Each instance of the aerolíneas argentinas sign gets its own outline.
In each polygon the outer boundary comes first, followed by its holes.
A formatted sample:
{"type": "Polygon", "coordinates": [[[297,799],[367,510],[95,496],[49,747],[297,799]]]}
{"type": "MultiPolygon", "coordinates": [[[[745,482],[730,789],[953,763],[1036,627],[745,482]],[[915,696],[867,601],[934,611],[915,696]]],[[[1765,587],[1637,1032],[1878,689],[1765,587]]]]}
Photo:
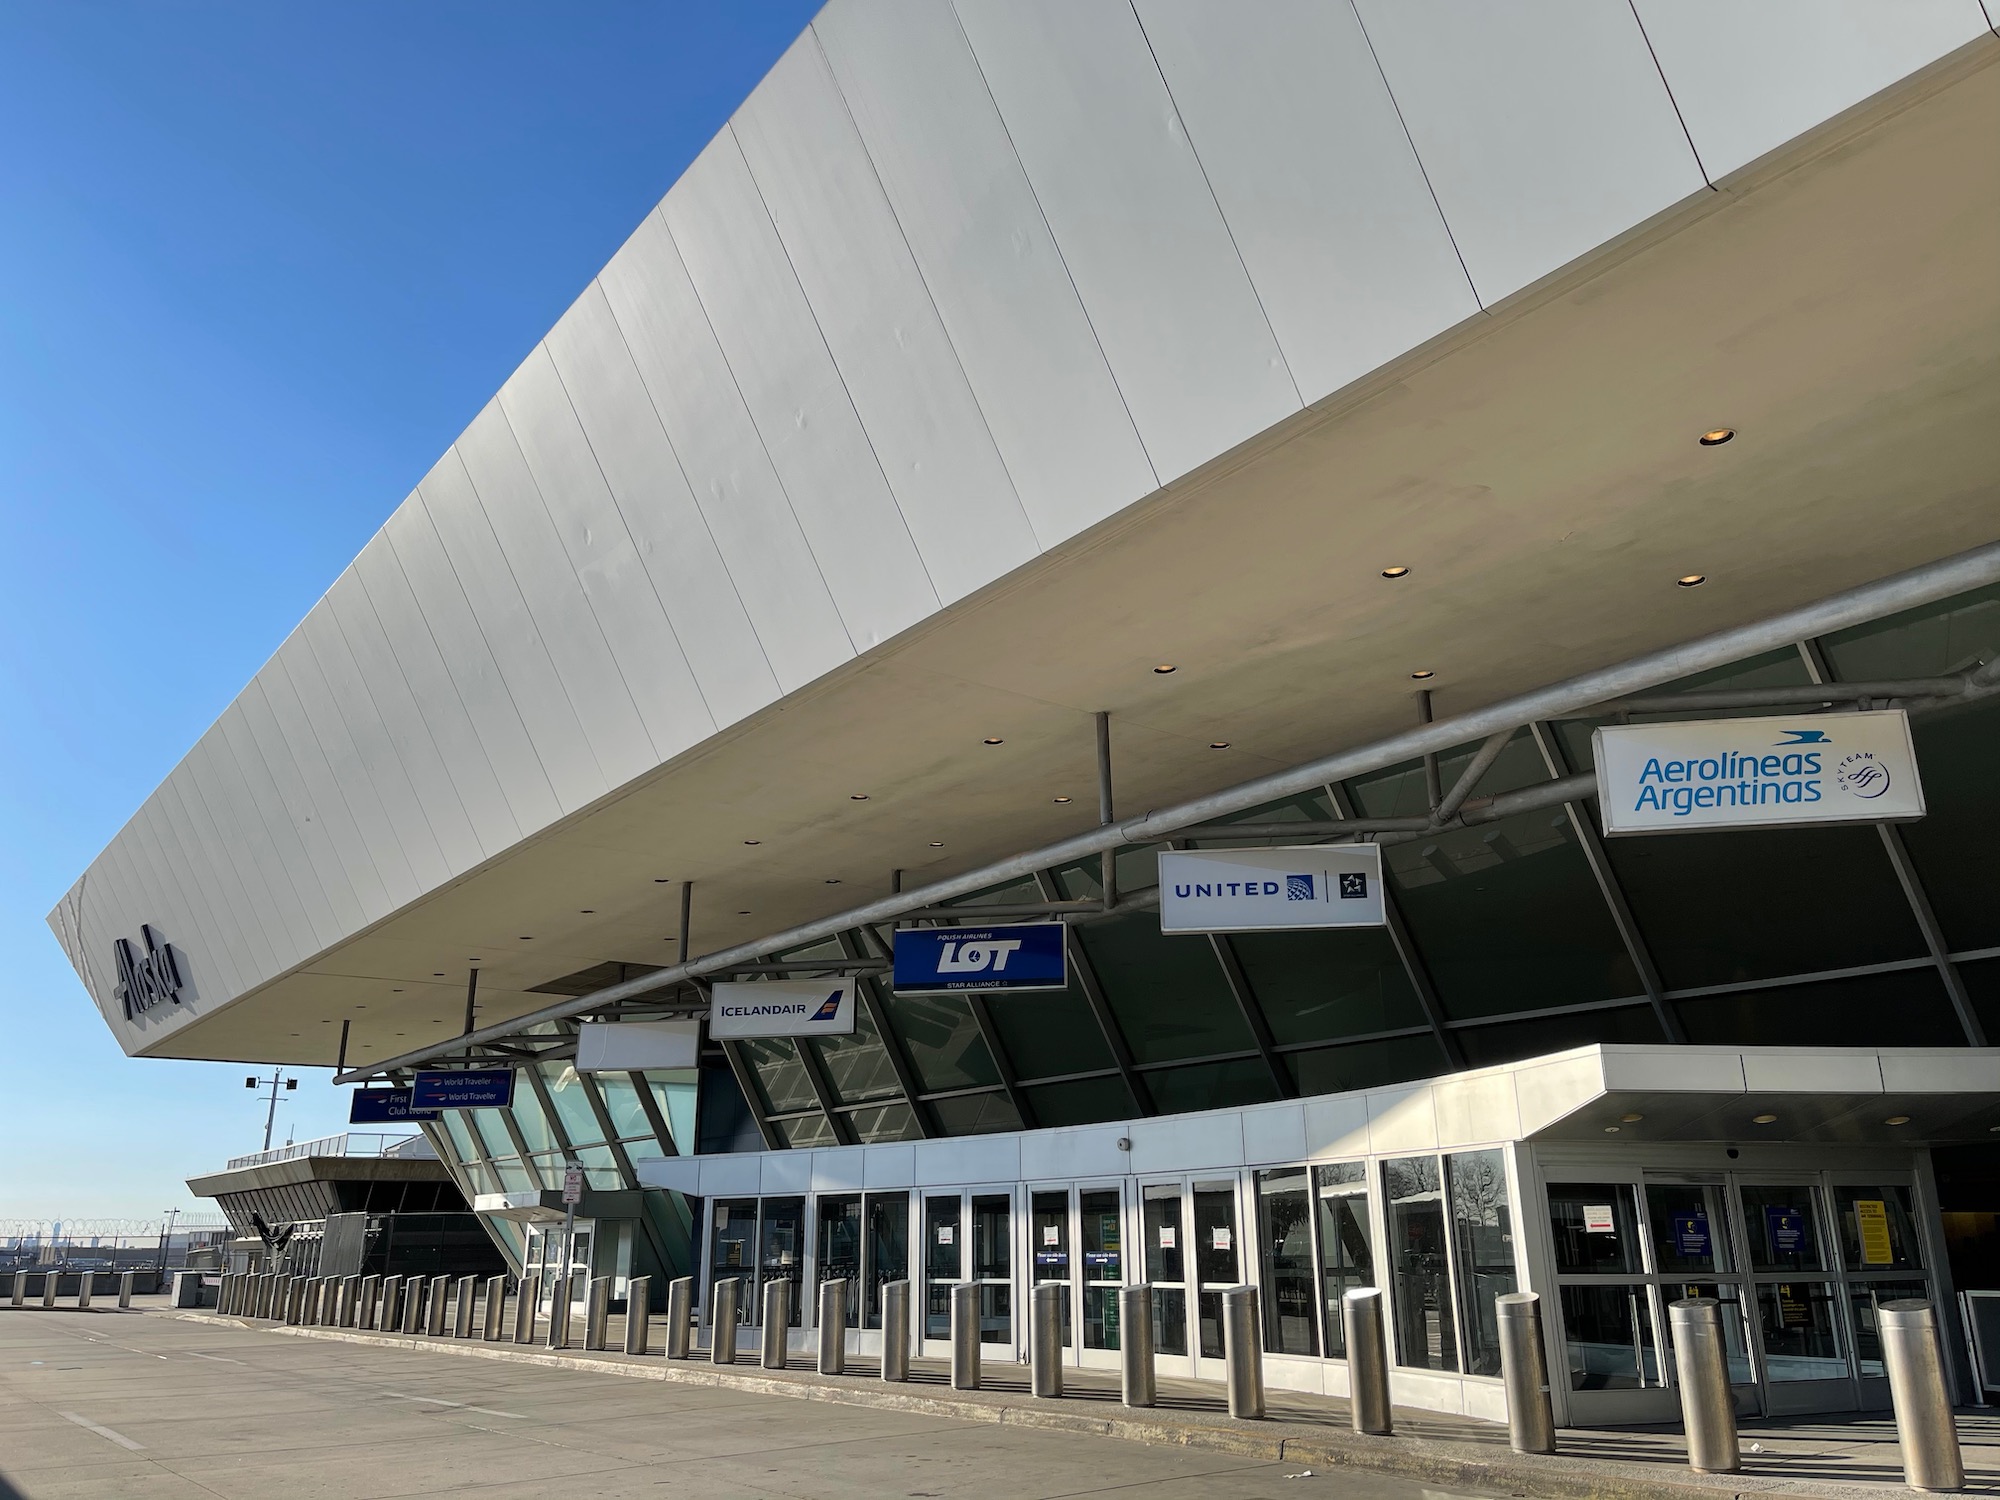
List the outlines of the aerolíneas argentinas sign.
{"type": "Polygon", "coordinates": [[[1900,710],[1602,726],[1594,734],[1596,770],[1605,831],[1609,835],[1838,823],[1905,821],[1922,817],[1926,810],[1906,715],[1900,710]]]}
{"type": "Polygon", "coordinates": [[[1371,844],[1163,852],[1159,855],[1160,925],[1164,933],[1212,933],[1379,926],[1384,923],[1380,846],[1371,844]]]}
{"type": "Polygon", "coordinates": [[[721,982],[713,984],[708,1034],[715,1039],[794,1036],[850,1035],[855,1031],[855,981],[849,977],[820,980],[721,982]]]}
{"type": "Polygon", "coordinates": [[[980,990],[1055,990],[1067,987],[1065,927],[1060,922],[1039,922],[976,928],[930,929],[898,929],[894,935],[894,988],[900,993],[936,993],[980,990]]]}

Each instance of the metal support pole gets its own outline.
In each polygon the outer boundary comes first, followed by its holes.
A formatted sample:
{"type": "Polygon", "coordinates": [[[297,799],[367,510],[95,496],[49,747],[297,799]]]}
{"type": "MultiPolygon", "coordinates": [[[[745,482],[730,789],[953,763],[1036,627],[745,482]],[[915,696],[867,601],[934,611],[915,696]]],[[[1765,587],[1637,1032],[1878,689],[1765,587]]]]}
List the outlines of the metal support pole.
{"type": "Polygon", "coordinates": [[[823,1281],[819,1288],[817,1369],[820,1374],[840,1375],[845,1373],[846,1324],[849,1282],[842,1277],[823,1281]]]}
{"type": "Polygon", "coordinates": [[[448,1310],[447,1301],[449,1294],[450,1278],[440,1274],[430,1281],[425,1331],[431,1337],[442,1337],[446,1334],[448,1310]]]}
{"type": "Polygon", "coordinates": [[[1881,1345],[1905,1467],[1906,1482],[1912,1489],[1946,1492],[1965,1488],[1965,1473],[1943,1365],[1942,1343],[1935,1307],[1926,1299],[1901,1299],[1880,1304],[1878,1314],[1881,1345]]]}
{"type": "Polygon", "coordinates": [[[136,1273],[128,1271],[120,1274],[119,1285],[119,1297],[118,1304],[121,1309],[130,1309],[136,1273]]]}
{"type": "Polygon", "coordinates": [[[649,1352],[650,1334],[650,1276],[638,1276],[629,1279],[624,1329],[623,1350],[627,1355],[644,1355],[649,1352]]]}
{"type": "Polygon", "coordinates": [[[361,1278],[358,1290],[358,1297],[354,1326],[363,1329],[373,1329],[376,1325],[376,1317],[381,1291],[382,1278],[380,1274],[369,1274],[361,1278]]]}
{"type": "Polygon", "coordinates": [[[1265,1416],[1265,1396],[1262,1365],[1261,1316],[1258,1287],[1245,1285],[1226,1289],[1222,1294],[1228,1409],[1232,1418],[1257,1419],[1265,1416]]]}
{"type": "Polygon", "coordinates": [[[1348,1363],[1352,1428],[1359,1433],[1387,1436],[1393,1429],[1382,1291],[1378,1287],[1348,1289],[1342,1300],[1342,1323],[1348,1363]]]}
{"type": "Polygon", "coordinates": [[[563,1349],[568,1346],[573,1284],[572,1272],[556,1272],[549,1282],[550,1294],[549,1325],[546,1342],[548,1348],[563,1349]]]}
{"type": "Polygon", "coordinates": [[[1036,1284],[1032,1289],[1032,1312],[1030,1346],[1031,1394],[1038,1398],[1059,1398],[1063,1392],[1063,1358],[1066,1351],[1063,1338],[1063,1302],[1068,1286],[1058,1283],[1036,1284]]]}
{"type": "Polygon", "coordinates": [[[470,1339],[473,1334],[478,1281],[473,1275],[466,1275],[458,1279],[454,1311],[453,1336],[460,1339],[470,1339]]]}
{"type": "Polygon", "coordinates": [[[1128,1407],[1153,1407],[1157,1401],[1153,1307],[1153,1288],[1149,1283],[1119,1288],[1122,1401],[1128,1407]]]}
{"type": "Polygon", "coordinates": [[[608,1275],[591,1278],[588,1283],[586,1305],[586,1324],[583,1345],[586,1351],[603,1351],[607,1348],[609,1307],[613,1278],[608,1275]]]}
{"type": "Polygon", "coordinates": [[[739,1298],[742,1284],[740,1278],[727,1278],[714,1283],[711,1294],[710,1323],[710,1361],[715,1364],[734,1364],[736,1360],[736,1340],[739,1298]]]}
{"type": "Polygon", "coordinates": [[[518,1289],[512,1342],[516,1344],[533,1344],[535,1337],[536,1310],[539,1302],[541,1279],[539,1273],[531,1273],[522,1278],[518,1289]]]}
{"type": "Polygon", "coordinates": [[[981,1382],[981,1356],[979,1318],[980,1287],[974,1283],[961,1283],[950,1287],[950,1330],[951,1344],[950,1377],[953,1389],[979,1389],[981,1382]]]}
{"type": "MultiPolygon", "coordinates": [[[[1115,820],[1111,758],[1110,715],[1105,710],[1095,714],[1099,818],[1099,826],[1110,826],[1115,820]]],[[[1116,908],[1118,897],[1117,890],[1116,849],[1104,849],[1100,856],[1100,876],[1103,907],[1108,911],[1116,908]]]]}
{"type": "Polygon", "coordinates": [[[382,1281],[378,1320],[372,1325],[379,1331],[393,1331],[399,1326],[403,1297],[404,1278],[399,1275],[386,1275],[382,1281]]]}
{"type": "Polygon", "coordinates": [[[485,1296],[482,1313],[481,1338],[483,1342],[492,1343],[502,1342],[504,1335],[507,1292],[507,1277],[503,1274],[488,1277],[485,1284],[485,1296]]]}
{"type": "MultiPolygon", "coordinates": [[[[92,1285],[94,1278],[94,1272],[87,1270],[80,1272],[76,1306],[79,1310],[88,1310],[91,1304],[92,1285]]],[[[233,1295],[235,1278],[230,1277],[230,1290],[233,1295]]]]}
{"type": "Polygon", "coordinates": [[[1671,1336],[1677,1371],[1690,1467],[1698,1472],[1732,1473],[1740,1471],[1741,1463],[1722,1324],[1723,1310],[1718,1299],[1692,1298],[1673,1301],[1669,1306],[1671,1336]]]}
{"type": "Polygon", "coordinates": [[[1538,1295],[1529,1291],[1501,1294],[1495,1300],[1511,1448],[1519,1453],[1546,1454],[1555,1452],[1555,1432],[1538,1295]]]}
{"type": "Polygon", "coordinates": [[[787,1363],[788,1336],[792,1283],[784,1279],[774,1279],[765,1283],[763,1290],[761,1340],[761,1366],[767,1369],[784,1369],[787,1363]]]}
{"type": "Polygon", "coordinates": [[[685,1359],[689,1357],[691,1346],[694,1278],[682,1277],[671,1281],[668,1288],[665,1357],[669,1359],[685,1359]]]}
{"type": "Polygon", "coordinates": [[[887,1283],[882,1287],[883,1311],[881,1378],[887,1382],[906,1382],[909,1377],[910,1331],[910,1284],[906,1279],[887,1283]]]}

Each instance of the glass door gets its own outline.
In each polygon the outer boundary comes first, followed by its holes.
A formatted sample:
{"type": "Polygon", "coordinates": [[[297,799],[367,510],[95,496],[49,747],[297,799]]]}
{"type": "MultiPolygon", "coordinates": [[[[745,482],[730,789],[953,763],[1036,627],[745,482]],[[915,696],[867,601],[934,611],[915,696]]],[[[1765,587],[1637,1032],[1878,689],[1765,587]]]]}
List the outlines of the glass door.
{"type": "Polygon", "coordinates": [[[1656,1281],[1661,1348],[1671,1377],[1673,1370],[1669,1307],[1675,1299],[1712,1298],[1720,1301],[1726,1355],[1737,1412],[1744,1415],[1759,1415],[1764,1409],[1757,1352],[1750,1336],[1749,1312],[1739,1267],[1736,1226],[1726,1185],[1720,1180],[1649,1181],[1643,1187],[1648,1225],[1647,1248],[1656,1281]]]}
{"type": "Polygon", "coordinates": [[[1012,1313],[1011,1194],[1004,1192],[970,1195],[972,1278],[979,1286],[980,1341],[984,1344],[1013,1347],[1014,1339],[1012,1313]]]}
{"type": "Polygon", "coordinates": [[[803,1318],[805,1225],[805,1200],[802,1196],[761,1199],[759,1278],[756,1304],[747,1321],[762,1323],[764,1288],[774,1282],[787,1282],[791,1285],[787,1327],[801,1327],[803,1318]]]}
{"type": "Polygon", "coordinates": [[[1062,1339],[1065,1349],[1074,1349],[1073,1308],[1074,1301],[1069,1189],[1049,1190],[1037,1189],[1030,1193],[1031,1282],[1033,1286],[1056,1284],[1062,1287],[1062,1339]]]}
{"type": "Polygon", "coordinates": [[[1082,1304],[1080,1364],[1117,1368],[1120,1361],[1119,1290],[1123,1283],[1123,1193],[1118,1186],[1079,1188],[1077,1192],[1078,1218],[1082,1251],[1082,1304]]]}
{"type": "Polygon", "coordinates": [[[587,1300],[595,1225],[594,1220],[576,1220],[573,1234],[567,1236],[561,1223],[530,1227],[524,1261],[527,1269],[540,1275],[538,1294],[538,1316],[547,1318],[558,1294],[566,1291],[570,1301],[573,1321],[587,1300]]]}
{"type": "Polygon", "coordinates": [[[1189,1328],[1186,1192],[1184,1182],[1144,1183],[1139,1187],[1143,1275],[1152,1288],[1152,1314],[1156,1363],[1173,1374],[1192,1374],[1189,1328]]]}
{"type": "Polygon", "coordinates": [[[1634,1182],[1566,1182],[1548,1184],[1548,1209],[1561,1323],[1561,1364],[1569,1393],[1569,1410],[1573,1421],[1670,1420],[1676,1408],[1669,1393],[1662,1349],[1661,1310],[1648,1277],[1638,1187],[1634,1182]]]}
{"type": "Polygon", "coordinates": [[[1859,1403],[1863,1409],[1889,1408],[1890,1400],[1882,1357],[1878,1318],[1880,1304],[1893,1300],[1931,1297],[1919,1236],[1912,1187],[1906,1183],[1836,1184],[1832,1190],[1858,1379],[1859,1403]]]}
{"type": "Polygon", "coordinates": [[[1859,1401],[1850,1379],[1836,1282],[1826,1273],[1832,1270],[1826,1242],[1823,1198],[1818,1186],[1808,1182],[1741,1182],[1737,1189],[1750,1281],[1754,1323],[1758,1331],[1766,1383],[1766,1410],[1773,1415],[1850,1409],[1859,1401]]]}
{"type": "Polygon", "coordinates": [[[882,1327],[882,1288],[892,1282],[906,1280],[909,1275],[909,1236],[910,1196],[907,1192],[869,1193],[865,1200],[867,1273],[865,1289],[860,1299],[864,1304],[864,1325],[872,1330],[882,1327]]]}
{"type": "Polygon", "coordinates": [[[963,1280],[963,1205],[960,1193],[926,1195],[924,1202],[924,1289],[921,1338],[925,1356],[948,1357],[950,1349],[950,1312],[951,1288],[963,1280]]]}
{"type": "Polygon", "coordinates": [[[1346,1358],[1342,1306],[1345,1293],[1352,1288],[1374,1285],[1374,1266],[1367,1192],[1367,1172],[1364,1162],[1320,1164],[1313,1169],[1318,1205],[1316,1229],[1320,1270],[1324,1347],[1328,1358],[1346,1358]]]}
{"type": "Polygon", "coordinates": [[[1195,1348],[1197,1375],[1204,1378],[1223,1379],[1222,1291],[1243,1284],[1237,1193],[1238,1185],[1234,1179],[1195,1179],[1191,1184],[1194,1247],[1196,1331],[1195,1348]]]}
{"type": "MultiPolygon", "coordinates": [[[[818,1233],[815,1281],[822,1285],[830,1281],[848,1281],[845,1323],[849,1327],[859,1327],[862,1309],[861,1269],[863,1216],[861,1194],[825,1194],[818,1198],[818,1233]]],[[[819,1323],[817,1299],[808,1316],[815,1327],[819,1323]]]]}

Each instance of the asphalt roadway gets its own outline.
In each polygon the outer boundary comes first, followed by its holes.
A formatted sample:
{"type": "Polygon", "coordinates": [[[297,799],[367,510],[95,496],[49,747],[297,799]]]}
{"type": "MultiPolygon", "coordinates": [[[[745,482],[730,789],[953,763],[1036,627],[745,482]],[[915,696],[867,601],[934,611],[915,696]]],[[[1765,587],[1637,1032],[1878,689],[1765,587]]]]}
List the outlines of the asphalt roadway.
{"type": "Polygon", "coordinates": [[[381,1500],[404,1496],[550,1497],[577,1500],[686,1495],[706,1500],[979,1497],[1157,1496],[1162,1500],[1302,1500],[1337,1493],[1345,1500],[1456,1500],[1418,1482],[1352,1470],[1303,1476],[1303,1466],[1074,1434],[312,1339],[151,1316],[8,1309],[0,1317],[0,1476],[27,1500],[381,1500]]]}

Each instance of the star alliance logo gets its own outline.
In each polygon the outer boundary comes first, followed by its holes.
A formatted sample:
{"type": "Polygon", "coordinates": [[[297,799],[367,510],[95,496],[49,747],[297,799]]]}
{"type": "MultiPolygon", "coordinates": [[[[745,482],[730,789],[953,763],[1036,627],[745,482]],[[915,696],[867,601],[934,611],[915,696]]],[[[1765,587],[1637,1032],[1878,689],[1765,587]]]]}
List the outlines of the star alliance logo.
{"type": "Polygon", "coordinates": [[[164,1002],[181,1003],[184,984],[175,951],[148,925],[142,925],[143,953],[137,953],[129,940],[118,938],[114,944],[114,958],[117,974],[116,996],[127,1020],[134,1020],[164,1002]]]}

